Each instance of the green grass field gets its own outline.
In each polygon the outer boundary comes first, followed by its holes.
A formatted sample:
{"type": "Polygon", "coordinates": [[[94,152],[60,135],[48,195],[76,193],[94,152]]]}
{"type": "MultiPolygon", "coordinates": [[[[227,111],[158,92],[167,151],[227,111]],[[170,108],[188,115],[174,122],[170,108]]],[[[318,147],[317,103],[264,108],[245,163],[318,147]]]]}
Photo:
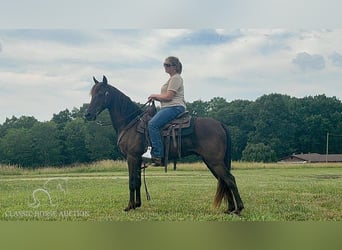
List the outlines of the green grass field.
{"type": "Polygon", "coordinates": [[[274,164],[234,163],[232,172],[236,178],[240,193],[245,205],[245,209],[240,217],[228,215],[223,213],[226,208],[223,203],[219,209],[214,209],[212,205],[217,183],[216,180],[202,163],[192,164],[179,164],[177,171],[173,171],[170,164],[168,173],[164,173],[163,168],[155,168],[149,167],[146,171],[146,179],[149,191],[152,199],[147,202],[143,185],[142,190],[143,203],[141,208],[128,212],[122,211],[128,202],[128,176],[126,162],[101,161],[97,163],[60,168],[48,168],[32,170],[26,170],[14,167],[0,166],[0,220],[11,221],[37,220],[44,221],[48,220],[55,221],[342,221],[342,164],[310,164],[294,165],[274,164]]]}

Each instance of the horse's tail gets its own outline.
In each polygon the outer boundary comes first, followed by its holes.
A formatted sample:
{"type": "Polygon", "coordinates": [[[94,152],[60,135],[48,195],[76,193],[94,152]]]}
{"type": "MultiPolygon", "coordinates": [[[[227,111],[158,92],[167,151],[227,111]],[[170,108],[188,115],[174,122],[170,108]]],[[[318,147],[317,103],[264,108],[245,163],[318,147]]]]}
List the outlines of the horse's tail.
{"type": "Polygon", "coordinates": [[[227,201],[227,195],[229,191],[228,187],[224,180],[223,180],[219,178],[218,181],[216,193],[214,199],[213,205],[216,209],[217,208],[221,205],[222,201],[223,200],[227,201]]]}
{"type": "MultiPolygon", "coordinates": [[[[216,193],[214,199],[214,203],[213,203],[216,208],[220,206],[222,202],[222,200],[227,200],[228,198],[228,194],[230,191],[225,181],[218,177],[218,181],[216,193]]],[[[231,151],[232,147],[230,134],[227,127],[223,124],[221,124],[225,132],[226,136],[226,149],[224,161],[226,167],[229,172],[231,169],[231,151]]]]}
{"type": "Polygon", "coordinates": [[[232,146],[231,137],[228,129],[227,126],[222,123],[221,124],[225,132],[226,136],[226,148],[225,157],[224,159],[225,165],[230,172],[231,169],[232,151],[232,146]]]}

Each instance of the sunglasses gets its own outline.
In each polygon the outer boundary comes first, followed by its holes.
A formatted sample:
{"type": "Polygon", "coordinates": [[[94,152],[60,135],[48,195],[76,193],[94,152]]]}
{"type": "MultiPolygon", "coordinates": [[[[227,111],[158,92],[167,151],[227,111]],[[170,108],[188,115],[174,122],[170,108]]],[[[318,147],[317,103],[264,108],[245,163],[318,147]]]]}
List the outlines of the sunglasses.
{"type": "Polygon", "coordinates": [[[176,65],[172,64],[164,63],[163,66],[165,67],[169,67],[174,66],[176,65]]]}

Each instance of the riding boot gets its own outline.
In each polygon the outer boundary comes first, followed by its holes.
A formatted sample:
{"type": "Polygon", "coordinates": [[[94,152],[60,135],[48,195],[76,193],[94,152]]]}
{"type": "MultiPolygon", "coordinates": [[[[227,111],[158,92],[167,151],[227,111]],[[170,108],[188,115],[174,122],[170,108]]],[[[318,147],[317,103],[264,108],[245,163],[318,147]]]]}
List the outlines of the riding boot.
{"type": "Polygon", "coordinates": [[[151,166],[164,166],[164,159],[163,158],[159,158],[155,157],[157,158],[152,158],[152,162],[151,166]]]}

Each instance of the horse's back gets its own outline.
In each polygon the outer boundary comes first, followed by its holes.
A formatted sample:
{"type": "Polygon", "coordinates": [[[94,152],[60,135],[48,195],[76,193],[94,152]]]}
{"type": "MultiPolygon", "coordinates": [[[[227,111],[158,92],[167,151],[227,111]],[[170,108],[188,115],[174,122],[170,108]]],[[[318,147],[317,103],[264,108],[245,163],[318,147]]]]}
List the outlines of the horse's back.
{"type": "Polygon", "coordinates": [[[226,153],[227,139],[227,135],[225,129],[222,124],[222,123],[216,120],[211,118],[201,117],[202,118],[197,118],[194,125],[194,129],[195,133],[193,138],[197,153],[203,156],[206,155],[214,156],[220,158],[224,158],[226,153]]]}
{"type": "Polygon", "coordinates": [[[195,120],[195,131],[197,135],[198,136],[203,137],[214,136],[225,136],[225,130],[221,122],[218,121],[212,118],[206,117],[200,117],[195,120]]]}

